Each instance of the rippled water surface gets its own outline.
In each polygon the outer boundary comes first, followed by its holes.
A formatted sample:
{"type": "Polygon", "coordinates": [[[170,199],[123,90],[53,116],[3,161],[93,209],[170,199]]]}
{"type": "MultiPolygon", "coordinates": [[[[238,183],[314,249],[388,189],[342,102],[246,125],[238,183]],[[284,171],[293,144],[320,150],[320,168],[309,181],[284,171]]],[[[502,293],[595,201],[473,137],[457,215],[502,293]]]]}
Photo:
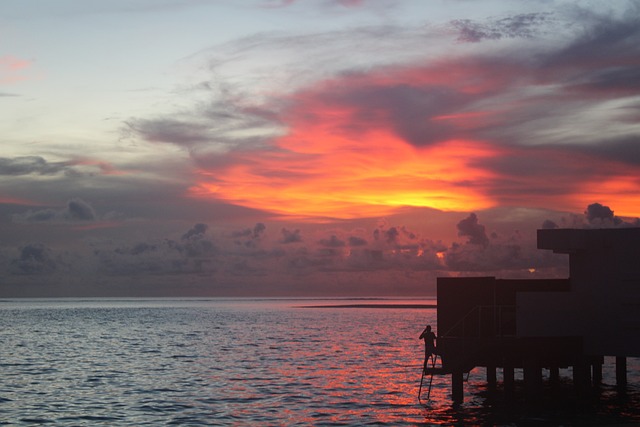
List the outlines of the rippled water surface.
{"type": "Polygon", "coordinates": [[[306,307],[302,306],[346,303],[342,301],[258,300],[14,300],[0,302],[0,424],[118,425],[388,425],[556,423],[570,425],[640,422],[638,361],[630,359],[629,388],[620,394],[612,384],[612,367],[605,365],[605,382],[595,401],[531,407],[519,401],[508,405],[499,397],[486,394],[483,370],[473,370],[465,386],[465,404],[452,406],[448,378],[434,378],[431,402],[426,407],[417,402],[423,351],[417,337],[426,323],[435,325],[436,309],[306,307]]]}

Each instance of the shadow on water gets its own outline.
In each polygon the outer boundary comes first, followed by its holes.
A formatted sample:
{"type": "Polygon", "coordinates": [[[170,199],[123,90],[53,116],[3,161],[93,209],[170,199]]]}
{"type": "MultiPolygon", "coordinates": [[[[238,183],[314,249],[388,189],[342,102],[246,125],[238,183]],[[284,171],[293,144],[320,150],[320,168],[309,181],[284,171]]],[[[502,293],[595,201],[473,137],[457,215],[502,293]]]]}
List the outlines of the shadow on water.
{"type": "Polygon", "coordinates": [[[640,425],[640,389],[634,385],[623,388],[605,384],[595,387],[586,395],[578,396],[572,382],[565,379],[551,389],[548,385],[541,397],[525,399],[523,381],[516,381],[516,391],[513,397],[507,398],[500,386],[491,391],[485,385],[478,382],[466,385],[465,402],[457,404],[451,402],[450,391],[442,388],[438,389],[429,402],[423,402],[423,414],[426,425],[455,425],[536,426],[540,425],[561,426],[599,426],[640,425]]]}

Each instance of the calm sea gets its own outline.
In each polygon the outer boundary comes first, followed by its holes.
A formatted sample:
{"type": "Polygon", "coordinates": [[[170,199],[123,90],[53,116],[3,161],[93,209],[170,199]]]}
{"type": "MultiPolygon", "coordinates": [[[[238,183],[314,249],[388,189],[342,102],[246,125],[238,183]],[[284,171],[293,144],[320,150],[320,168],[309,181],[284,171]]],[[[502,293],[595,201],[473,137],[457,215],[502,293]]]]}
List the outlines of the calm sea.
{"type": "MultiPolygon", "coordinates": [[[[640,365],[636,359],[629,359],[629,386],[622,392],[615,389],[614,364],[608,359],[604,369],[604,383],[589,402],[577,402],[568,383],[564,395],[532,406],[520,400],[507,404],[500,395],[487,393],[482,368],[472,371],[465,385],[465,403],[452,406],[448,377],[434,379],[430,403],[422,406],[418,401],[423,348],[417,337],[427,322],[437,327],[435,308],[305,307],[318,305],[431,303],[435,301],[257,300],[203,299],[199,300],[124,300],[102,299],[96,300],[0,300],[0,425],[44,424],[63,425],[236,425],[433,425],[437,424],[566,425],[640,423],[640,365]]],[[[567,384],[572,374],[560,371],[567,384]]]]}

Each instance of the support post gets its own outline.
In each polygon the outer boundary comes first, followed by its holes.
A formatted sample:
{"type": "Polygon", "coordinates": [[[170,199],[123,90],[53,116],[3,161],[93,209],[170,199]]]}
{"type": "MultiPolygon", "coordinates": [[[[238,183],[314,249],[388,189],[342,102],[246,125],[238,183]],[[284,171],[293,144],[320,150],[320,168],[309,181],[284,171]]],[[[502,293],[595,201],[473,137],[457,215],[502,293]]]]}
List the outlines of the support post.
{"type": "Polygon", "coordinates": [[[592,362],[592,377],[593,385],[596,386],[600,386],[602,383],[603,378],[602,363],[600,360],[596,360],[592,362]]]}
{"type": "Polygon", "coordinates": [[[627,383],[627,362],[625,356],[616,356],[616,383],[618,387],[626,387],[627,383]]]}
{"type": "Polygon", "coordinates": [[[503,383],[505,395],[506,398],[509,399],[513,398],[515,394],[515,376],[514,367],[505,364],[503,368],[503,383]]]}
{"type": "Polygon", "coordinates": [[[487,383],[489,390],[494,391],[496,388],[497,382],[496,367],[492,365],[490,365],[486,367],[486,371],[487,383]]]}
{"type": "Polygon", "coordinates": [[[552,387],[556,387],[559,383],[559,377],[560,379],[559,371],[559,367],[557,366],[551,366],[549,369],[549,381],[552,387]]]}
{"type": "Polygon", "coordinates": [[[528,400],[536,400],[540,398],[542,394],[542,369],[537,360],[533,359],[524,360],[524,372],[525,392],[528,400]]]}
{"type": "Polygon", "coordinates": [[[462,403],[464,394],[463,387],[463,372],[459,370],[454,370],[452,373],[452,399],[454,403],[462,403]]]}
{"type": "Polygon", "coordinates": [[[580,359],[575,362],[573,369],[573,376],[574,386],[578,395],[585,395],[589,389],[591,384],[591,372],[589,368],[589,364],[584,359],[580,359]]]}

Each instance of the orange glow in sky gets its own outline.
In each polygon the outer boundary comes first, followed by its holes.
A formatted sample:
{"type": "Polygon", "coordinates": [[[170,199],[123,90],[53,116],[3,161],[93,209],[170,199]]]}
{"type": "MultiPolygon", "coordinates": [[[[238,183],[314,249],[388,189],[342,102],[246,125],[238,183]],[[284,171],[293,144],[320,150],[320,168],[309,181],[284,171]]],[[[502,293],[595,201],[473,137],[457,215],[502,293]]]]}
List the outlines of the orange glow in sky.
{"type": "Polygon", "coordinates": [[[205,170],[202,174],[202,181],[191,189],[192,196],[214,197],[244,206],[290,216],[348,218],[387,215],[403,207],[429,207],[444,210],[465,210],[486,208],[492,205],[492,201],[475,189],[472,183],[488,178],[487,173],[469,166],[467,159],[493,155],[491,148],[468,141],[447,141],[432,147],[416,148],[385,131],[372,131],[358,140],[334,133],[320,124],[312,129],[296,130],[278,141],[278,151],[258,153],[243,153],[243,161],[217,172],[214,181],[205,170]]]}
{"type": "MultiPolygon", "coordinates": [[[[377,87],[409,81],[438,84],[443,80],[442,74],[420,70],[414,73],[412,81],[402,72],[342,77],[324,82],[289,97],[291,107],[280,116],[289,129],[287,134],[272,141],[270,149],[255,151],[238,151],[227,154],[231,161],[224,166],[209,170],[200,170],[201,178],[190,190],[191,196],[219,199],[239,205],[288,216],[303,217],[357,218],[388,215],[406,207],[427,207],[448,211],[466,211],[492,207],[496,204],[484,191],[494,174],[471,163],[483,158],[495,156],[499,150],[485,143],[466,138],[451,138],[437,142],[424,140],[424,145],[406,142],[394,129],[393,120],[386,108],[375,105],[363,112],[362,103],[348,97],[353,93],[347,89],[377,87]]],[[[460,129],[467,120],[482,120],[484,114],[480,111],[438,119],[451,121],[460,129]]],[[[492,84],[482,81],[467,90],[478,90],[479,86],[492,84]]],[[[427,113],[415,119],[430,122],[427,113]]]]}
{"type": "Polygon", "coordinates": [[[613,207],[616,215],[626,217],[640,217],[640,193],[637,192],[640,187],[640,178],[632,168],[628,171],[624,171],[620,164],[609,165],[620,171],[620,175],[614,177],[600,182],[591,182],[586,185],[582,192],[574,197],[574,205],[581,206],[585,206],[589,204],[594,200],[606,200],[613,207]]]}
{"type": "Polygon", "coordinates": [[[473,137],[474,130],[488,125],[499,126],[502,112],[495,109],[451,110],[445,114],[430,115],[431,104],[413,104],[405,100],[428,87],[467,95],[497,92],[504,83],[517,78],[518,69],[505,69],[496,74],[487,72],[485,64],[469,62],[468,67],[450,67],[445,61],[437,66],[393,69],[376,73],[346,75],[322,82],[286,97],[289,107],[277,115],[288,128],[286,135],[271,140],[268,147],[225,153],[225,164],[198,170],[200,179],[189,190],[191,197],[218,199],[238,205],[296,218],[350,218],[387,216],[407,207],[425,207],[448,211],[476,211],[498,206],[553,207],[575,211],[601,199],[614,206],[618,215],[640,216],[637,178],[637,171],[597,157],[554,148],[512,148],[473,137]],[[412,106],[405,111],[394,98],[399,96],[412,106]],[[401,131],[415,124],[420,131],[407,134],[401,131]],[[386,95],[377,97],[370,94],[383,89],[386,95]],[[602,169],[603,163],[612,163],[612,168],[602,169]],[[437,133],[439,129],[447,129],[446,136],[437,133]]]}

